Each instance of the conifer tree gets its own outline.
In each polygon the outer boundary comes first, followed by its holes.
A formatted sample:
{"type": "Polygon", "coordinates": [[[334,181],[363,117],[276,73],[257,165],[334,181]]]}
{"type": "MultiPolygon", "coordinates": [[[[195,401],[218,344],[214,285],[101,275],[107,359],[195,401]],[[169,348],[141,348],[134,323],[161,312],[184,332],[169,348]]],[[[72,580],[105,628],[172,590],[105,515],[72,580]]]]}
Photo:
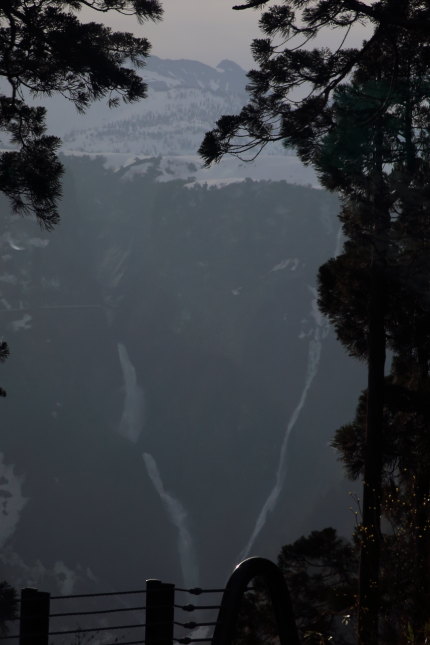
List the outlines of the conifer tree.
{"type": "MultiPolygon", "coordinates": [[[[362,549],[360,580],[360,605],[359,628],[366,624],[380,600],[377,595],[378,582],[377,575],[381,532],[379,519],[384,501],[382,474],[384,459],[383,420],[385,391],[383,366],[386,342],[400,353],[398,359],[406,365],[404,352],[417,354],[423,379],[427,379],[428,365],[427,339],[423,322],[429,317],[424,313],[426,293],[418,284],[428,284],[430,277],[425,249],[429,235],[428,207],[423,197],[427,190],[428,153],[427,134],[429,127],[426,105],[429,90],[428,47],[414,47],[410,36],[399,33],[393,47],[393,32],[385,48],[370,60],[368,70],[363,64],[354,79],[360,83],[367,79],[366,88],[346,85],[336,93],[337,129],[326,138],[327,148],[321,150],[319,168],[325,168],[322,177],[345,197],[342,218],[347,239],[343,256],[328,263],[320,272],[321,288],[320,305],[334,323],[339,337],[354,355],[367,357],[369,378],[366,400],[366,420],[362,415],[364,438],[361,443],[364,485],[361,533],[362,549]],[[361,178],[372,181],[372,162],[377,159],[379,181],[363,190],[361,178]],[[377,100],[369,119],[362,109],[373,100],[377,100]],[[412,321],[416,321],[420,333],[407,333],[412,321]],[[402,312],[404,305],[410,316],[407,320],[402,312]],[[355,185],[354,174],[359,178],[358,191],[355,185]],[[371,148],[367,145],[371,135],[371,148]]],[[[409,475],[415,482],[410,494],[418,498],[416,533],[423,535],[426,519],[422,502],[429,496],[423,468],[417,465],[409,475]]],[[[416,541],[415,559],[422,562],[414,568],[416,576],[414,612],[424,616],[417,608],[422,603],[424,582],[420,583],[425,569],[425,536],[416,541]]],[[[411,379],[417,368],[410,363],[411,379]]],[[[414,633],[423,632],[423,621],[414,633]]],[[[427,467],[426,453],[419,453],[427,467]]],[[[393,432],[400,432],[400,427],[390,427],[393,432]]],[[[377,634],[376,624],[368,627],[377,634]]]]}
{"type": "Polygon", "coordinates": [[[96,22],[83,23],[79,19],[79,10],[87,6],[102,15],[109,11],[136,16],[139,21],[160,18],[162,8],[157,0],[37,0],[5,0],[0,7],[0,76],[2,83],[0,98],[0,129],[3,134],[3,143],[12,149],[0,153],[0,190],[10,198],[14,211],[22,213],[34,213],[42,226],[49,230],[58,220],[57,202],[60,192],[61,165],[55,154],[60,142],[57,137],[46,134],[45,109],[33,104],[38,98],[58,93],[71,101],[81,113],[94,101],[106,97],[112,107],[121,99],[127,102],[137,101],[145,96],[146,85],[133,68],[142,66],[149,51],[149,42],[144,38],[138,38],[129,33],[114,32],[108,27],[96,22]],[[29,95],[34,101],[28,104],[29,95]]]}
{"type": "Polygon", "coordinates": [[[8,622],[16,618],[19,603],[16,590],[11,587],[7,582],[0,582],[0,636],[3,637],[7,636],[8,632],[8,622]]]}
{"type": "MultiPolygon", "coordinates": [[[[251,100],[238,116],[226,116],[218,121],[216,129],[206,135],[200,151],[207,163],[218,160],[226,153],[240,154],[260,150],[270,140],[282,140],[289,146],[295,147],[304,163],[312,163],[319,169],[323,184],[341,194],[344,203],[342,217],[345,232],[349,237],[344,254],[321,272],[322,289],[321,304],[334,323],[339,336],[352,353],[367,359],[369,379],[366,406],[365,438],[362,443],[364,484],[363,517],[360,533],[361,545],[359,612],[359,644],[372,645],[378,641],[380,529],[383,446],[384,372],[388,311],[387,288],[393,277],[393,268],[405,231],[398,222],[408,219],[406,204],[412,183],[411,163],[428,155],[425,141],[428,128],[428,32],[418,25],[420,19],[429,21],[427,3],[410,0],[375,2],[369,6],[359,2],[291,1],[271,8],[262,16],[261,25],[268,38],[254,41],[253,51],[260,70],[249,72],[251,100]],[[288,40],[297,34],[312,38],[322,27],[349,28],[360,18],[373,24],[373,33],[361,49],[316,50],[288,47],[288,40]],[[310,89],[303,100],[291,101],[291,91],[303,86],[310,89]],[[421,138],[419,155],[414,143],[419,125],[421,138]],[[275,36],[283,36],[286,48],[275,43],[275,36]],[[295,10],[301,10],[302,22],[298,21],[295,10]],[[345,80],[352,80],[352,85],[344,86],[345,80]],[[342,280],[346,271],[349,281],[342,280]]],[[[266,3],[249,3],[260,8],[266,3]]]]}
{"type": "MultiPolygon", "coordinates": [[[[278,565],[289,588],[298,630],[302,640],[309,645],[328,645],[333,642],[339,645],[353,645],[353,626],[355,622],[354,605],[357,588],[356,568],[358,555],[356,545],[338,535],[335,529],[329,527],[319,531],[312,531],[309,536],[299,538],[295,542],[283,546],[278,557],[278,565]]],[[[263,642],[274,642],[277,635],[277,627],[270,602],[263,581],[253,580],[252,591],[245,596],[238,622],[235,645],[256,645],[263,642]]]]}

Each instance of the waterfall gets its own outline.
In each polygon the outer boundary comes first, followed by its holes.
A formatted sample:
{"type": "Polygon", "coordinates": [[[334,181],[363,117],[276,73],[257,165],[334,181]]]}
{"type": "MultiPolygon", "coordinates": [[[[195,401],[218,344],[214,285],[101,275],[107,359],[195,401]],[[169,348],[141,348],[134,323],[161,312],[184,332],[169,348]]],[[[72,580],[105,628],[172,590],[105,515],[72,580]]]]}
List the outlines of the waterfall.
{"type": "Polygon", "coordinates": [[[121,343],[117,344],[120,363],[123,375],[125,394],[123,411],[119,427],[119,434],[133,443],[137,442],[143,429],[144,419],[144,399],[143,392],[137,382],[136,370],[131,362],[126,347],[121,343]]]}
{"type": "Polygon", "coordinates": [[[238,558],[241,560],[248,556],[252,547],[265,524],[268,516],[274,509],[279,498],[286,475],[288,446],[291,434],[295,426],[306,401],[308,393],[318,369],[321,355],[322,341],[327,335],[329,327],[327,321],[318,309],[316,289],[309,287],[313,297],[311,303],[311,316],[314,321],[314,327],[308,336],[310,337],[308,351],[307,366],[304,384],[299,400],[287,424],[282,443],[274,484],[258,516],[252,533],[245,547],[238,558]]]}
{"type": "Polygon", "coordinates": [[[178,529],[178,549],[184,585],[187,587],[195,587],[198,583],[198,570],[197,559],[193,542],[187,523],[187,513],[181,503],[168,492],[165,489],[156,463],[152,455],[148,453],[143,453],[143,457],[148,474],[158,494],[165,505],[168,515],[173,524],[178,529]]]}
{"type": "Polygon", "coordinates": [[[342,226],[340,226],[336,237],[336,245],[334,253],[335,258],[339,256],[342,250],[342,247],[344,239],[342,226]]]}
{"type": "MultiPolygon", "coordinates": [[[[178,531],[178,549],[184,584],[190,587],[197,585],[198,575],[197,559],[191,535],[187,525],[187,514],[182,504],[165,489],[155,460],[149,453],[143,453],[143,457],[149,478],[166,508],[169,518],[178,531]]],[[[131,362],[126,348],[122,343],[118,343],[118,351],[124,382],[125,395],[123,411],[119,427],[119,434],[133,443],[137,443],[142,431],[144,422],[144,399],[143,392],[139,386],[137,380],[136,370],[131,362]]]]}

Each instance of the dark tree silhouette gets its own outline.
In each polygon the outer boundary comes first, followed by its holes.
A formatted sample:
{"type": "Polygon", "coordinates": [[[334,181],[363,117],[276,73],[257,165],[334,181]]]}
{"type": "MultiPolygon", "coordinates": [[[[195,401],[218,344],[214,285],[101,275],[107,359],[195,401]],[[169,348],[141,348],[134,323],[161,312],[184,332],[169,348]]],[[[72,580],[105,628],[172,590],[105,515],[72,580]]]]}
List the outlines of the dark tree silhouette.
{"type": "MultiPolygon", "coordinates": [[[[368,364],[365,435],[363,443],[364,476],[363,517],[360,529],[361,545],[358,641],[363,645],[375,645],[378,639],[378,630],[382,447],[382,432],[384,397],[384,378],[388,307],[387,288],[393,277],[393,265],[399,262],[398,251],[406,234],[402,224],[415,210],[408,199],[415,182],[414,168],[420,168],[428,154],[429,33],[418,26],[419,19],[429,21],[428,4],[413,0],[374,2],[369,6],[359,2],[293,0],[272,7],[262,16],[260,24],[267,37],[253,42],[253,55],[260,68],[249,73],[251,99],[238,116],[222,116],[214,130],[206,135],[200,151],[207,165],[227,154],[257,153],[270,141],[279,140],[296,149],[304,162],[315,165],[325,186],[340,193],[344,203],[342,219],[348,240],[343,256],[324,269],[321,275],[321,305],[335,324],[339,337],[353,353],[365,358],[368,364]],[[342,44],[335,52],[324,48],[309,50],[301,46],[319,33],[322,28],[343,29],[347,38],[348,31],[358,19],[372,25],[370,38],[358,49],[345,49],[342,44]],[[298,99],[293,90],[306,90],[304,99],[298,99]],[[347,271],[349,282],[344,281],[342,271],[347,271]],[[303,41],[294,46],[299,35],[303,41]]],[[[262,7],[266,2],[250,2],[248,6],[262,7]]]]}
{"type": "MultiPolygon", "coordinates": [[[[385,349],[387,342],[395,349],[419,353],[426,379],[428,369],[427,350],[428,340],[424,331],[426,293],[418,284],[429,280],[426,248],[429,234],[426,193],[427,141],[428,118],[423,117],[428,95],[428,45],[416,46],[409,34],[391,32],[385,44],[381,40],[366,66],[366,56],[354,76],[357,83],[339,88],[335,94],[334,110],[337,126],[326,138],[316,161],[326,185],[339,191],[344,199],[342,219],[347,239],[344,254],[324,266],[320,272],[320,306],[334,323],[338,336],[353,354],[366,358],[368,365],[368,385],[362,442],[363,476],[364,481],[362,519],[359,533],[362,545],[360,568],[360,603],[359,626],[362,642],[368,642],[369,631],[377,635],[377,608],[380,602],[378,575],[381,543],[380,515],[383,508],[382,471],[384,460],[383,420],[385,391],[384,378],[385,349]],[[421,331],[420,335],[408,332],[412,321],[416,321],[421,331]],[[409,319],[398,313],[404,303],[408,307],[409,319]],[[395,341],[402,336],[402,347],[395,341]]],[[[428,488],[420,475],[422,499],[428,488]]],[[[421,558],[421,572],[425,561],[424,554],[421,558]]],[[[415,632],[424,631],[423,623],[415,632]]]]}
{"type": "Polygon", "coordinates": [[[61,165],[55,154],[60,142],[58,138],[45,134],[45,108],[27,104],[29,94],[33,99],[58,93],[73,103],[83,113],[92,101],[106,97],[110,105],[116,105],[121,97],[126,102],[139,100],[145,96],[146,87],[140,76],[129,65],[140,67],[149,51],[149,42],[144,38],[138,38],[128,33],[114,32],[109,28],[96,22],[84,23],[79,21],[77,13],[84,5],[102,14],[111,11],[135,15],[139,20],[160,18],[161,10],[158,0],[110,0],[66,1],[50,0],[34,1],[6,0],[0,6],[0,76],[3,80],[0,98],[0,129],[4,135],[4,143],[12,145],[12,150],[0,153],[0,190],[9,197],[16,212],[33,212],[43,227],[49,229],[58,221],[57,202],[60,192],[61,165]]]}
{"type": "MultiPolygon", "coordinates": [[[[330,527],[319,531],[314,531],[308,536],[300,538],[293,543],[283,546],[278,557],[278,564],[284,576],[290,592],[297,625],[302,641],[310,645],[328,645],[331,641],[341,645],[351,645],[353,637],[353,628],[356,618],[354,608],[357,590],[357,582],[356,569],[358,561],[358,550],[354,544],[336,534],[336,530],[330,527]]],[[[245,596],[237,628],[237,633],[235,641],[237,645],[253,645],[259,643],[273,643],[277,635],[277,628],[270,602],[263,583],[257,579],[252,583],[253,590],[245,596]]]]}
{"type": "MultiPolygon", "coordinates": [[[[355,0],[287,0],[281,4],[270,7],[261,17],[260,26],[265,37],[253,41],[252,50],[258,69],[248,72],[250,101],[238,115],[227,115],[220,118],[215,129],[207,133],[199,151],[207,164],[220,160],[224,154],[234,154],[240,156],[249,152],[256,154],[271,141],[283,141],[286,146],[295,147],[304,163],[312,163],[318,151],[321,138],[335,126],[331,113],[330,102],[334,90],[359,68],[364,57],[391,33],[397,24],[404,30],[417,29],[420,38],[428,40],[428,33],[418,28],[420,17],[427,20],[430,12],[428,8],[422,8],[422,2],[407,0],[394,0],[375,2],[370,6],[355,0]],[[310,49],[304,47],[325,28],[338,33],[339,46],[334,52],[325,47],[310,49]],[[356,23],[368,24],[371,36],[360,48],[347,48],[349,31],[356,23]],[[297,100],[297,90],[305,94],[304,98],[297,100]]],[[[264,0],[234,7],[238,9],[253,7],[259,9],[268,3],[264,0]]]]}
{"type": "Polygon", "coordinates": [[[8,627],[7,622],[15,618],[16,618],[18,606],[18,599],[16,591],[6,582],[0,582],[0,636],[6,636],[8,632],[8,627]]]}

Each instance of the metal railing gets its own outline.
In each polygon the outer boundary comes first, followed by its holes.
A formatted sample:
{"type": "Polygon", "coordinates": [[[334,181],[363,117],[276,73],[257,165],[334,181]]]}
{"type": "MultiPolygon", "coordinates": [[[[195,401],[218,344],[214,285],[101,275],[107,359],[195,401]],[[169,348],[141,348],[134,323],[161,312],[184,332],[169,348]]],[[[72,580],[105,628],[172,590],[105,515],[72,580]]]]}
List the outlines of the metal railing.
{"type": "Polygon", "coordinates": [[[19,633],[2,637],[10,645],[51,645],[53,637],[61,637],[92,634],[100,632],[115,633],[121,632],[121,639],[132,629],[133,640],[119,640],[116,636],[111,644],[103,640],[103,645],[172,645],[176,643],[187,645],[196,642],[210,642],[214,645],[230,645],[234,639],[242,598],[252,579],[263,579],[272,603],[281,645],[300,645],[288,590],[284,578],[276,565],[264,558],[252,557],[242,562],[235,568],[224,589],[204,589],[200,588],[182,589],[158,580],[147,580],[145,589],[119,592],[54,596],[36,589],[23,589],[21,593],[20,616],[15,622],[19,623],[19,633]],[[145,603],[131,606],[84,610],[60,611],[51,611],[51,603],[108,597],[120,598],[137,594],[145,598],[145,603]],[[125,612],[133,612],[137,619],[108,626],[103,625],[72,629],[56,629],[51,623],[56,619],[70,619],[76,617],[102,616],[114,614],[124,615],[125,612]],[[220,603],[180,603],[176,598],[176,592],[199,596],[203,594],[222,594],[220,603]],[[217,611],[217,616],[213,621],[209,618],[186,620],[178,619],[178,612],[192,613],[200,611],[207,613],[217,611]],[[203,636],[195,631],[202,627],[206,632],[203,636]],[[180,628],[183,634],[175,634],[175,628],[180,628]],[[214,627],[212,637],[207,636],[214,627]]]}

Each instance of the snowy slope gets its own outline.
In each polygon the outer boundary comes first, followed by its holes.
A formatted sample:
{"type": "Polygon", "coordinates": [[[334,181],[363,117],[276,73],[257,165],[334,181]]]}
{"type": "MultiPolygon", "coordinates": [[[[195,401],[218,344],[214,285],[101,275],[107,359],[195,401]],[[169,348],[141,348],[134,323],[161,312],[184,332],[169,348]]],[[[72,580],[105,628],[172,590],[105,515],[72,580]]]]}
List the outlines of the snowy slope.
{"type": "MultiPolygon", "coordinates": [[[[108,153],[102,155],[107,168],[115,170],[118,176],[126,182],[140,176],[148,175],[149,171],[159,182],[177,180],[186,180],[189,188],[197,184],[219,187],[250,180],[257,181],[286,181],[291,184],[302,185],[315,188],[320,188],[318,178],[313,168],[304,166],[295,156],[279,155],[263,155],[253,162],[245,162],[233,157],[226,157],[220,163],[208,168],[203,167],[201,158],[197,155],[177,155],[155,156],[133,155],[122,153],[108,153]]],[[[92,153],[91,158],[100,156],[92,153]]]]}
{"type": "Polygon", "coordinates": [[[238,113],[248,100],[246,72],[233,61],[224,60],[215,68],[193,60],[166,60],[152,56],[141,74],[148,86],[148,96],[142,101],[130,104],[120,103],[118,107],[111,109],[102,100],[91,106],[83,116],[78,114],[71,104],[58,97],[53,97],[45,100],[49,130],[63,139],[62,151],[68,155],[103,155],[111,168],[129,167],[127,178],[143,172],[148,158],[162,157],[159,164],[159,180],[183,179],[217,186],[246,180],[285,180],[291,183],[320,187],[314,171],[304,166],[291,151],[285,150],[280,143],[270,144],[254,162],[248,163],[228,156],[219,164],[205,170],[197,151],[206,132],[211,129],[222,115],[238,113]]]}
{"type": "Polygon", "coordinates": [[[118,108],[110,110],[100,103],[91,109],[85,119],[62,132],[65,150],[85,152],[116,152],[151,155],[194,154],[198,148],[204,135],[222,114],[236,113],[246,101],[246,78],[244,70],[232,61],[223,61],[215,68],[196,61],[182,60],[163,60],[152,56],[142,75],[148,86],[148,96],[144,101],[133,104],[121,104],[118,108]]]}

